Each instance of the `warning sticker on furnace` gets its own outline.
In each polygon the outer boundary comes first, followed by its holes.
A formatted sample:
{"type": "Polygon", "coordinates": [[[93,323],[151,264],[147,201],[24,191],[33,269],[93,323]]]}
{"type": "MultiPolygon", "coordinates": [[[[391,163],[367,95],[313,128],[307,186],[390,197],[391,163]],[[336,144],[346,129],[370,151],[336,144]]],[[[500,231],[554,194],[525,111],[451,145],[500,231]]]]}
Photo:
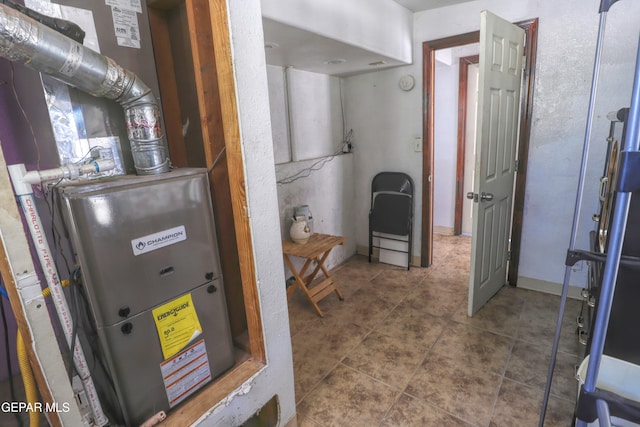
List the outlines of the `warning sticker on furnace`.
{"type": "Polygon", "coordinates": [[[168,303],[151,310],[153,315],[160,341],[163,354],[165,360],[173,356],[181,350],[190,342],[202,333],[202,328],[194,307],[191,294],[187,294],[168,303]]]}
{"type": "Polygon", "coordinates": [[[161,371],[166,392],[170,407],[173,407],[211,380],[211,374],[204,340],[201,340],[173,357],[165,361],[160,364],[161,371]]]}

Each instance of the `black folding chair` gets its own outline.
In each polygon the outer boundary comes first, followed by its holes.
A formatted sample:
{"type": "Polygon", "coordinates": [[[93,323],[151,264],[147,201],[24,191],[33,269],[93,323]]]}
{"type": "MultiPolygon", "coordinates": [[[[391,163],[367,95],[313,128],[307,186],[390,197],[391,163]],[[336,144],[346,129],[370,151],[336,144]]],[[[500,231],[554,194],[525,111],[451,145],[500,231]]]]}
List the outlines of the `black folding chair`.
{"type": "Polygon", "coordinates": [[[371,190],[371,206],[369,214],[369,262],[371,262],[373,248],[398,252],[407,253],[407,269],[410,270],[412,255],[412,231],[414,203],[414,183],[409,175],[399,172],[380,172],[373,178],[371,190]],[[403,242],[407,243],[407,252],[393,248],[378,246],[373,244],[374,237],[378,238],[378,245],[381,239],[403,242]],[[398,237],[389,237],[390,234],[398,237]]]}

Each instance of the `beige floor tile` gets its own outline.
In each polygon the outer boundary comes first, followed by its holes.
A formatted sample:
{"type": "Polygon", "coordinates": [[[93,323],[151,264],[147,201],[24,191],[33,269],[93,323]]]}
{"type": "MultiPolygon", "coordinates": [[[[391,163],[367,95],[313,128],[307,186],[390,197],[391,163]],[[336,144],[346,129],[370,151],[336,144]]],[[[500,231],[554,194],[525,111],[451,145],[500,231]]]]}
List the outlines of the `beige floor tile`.
{"type": "Polygon", "coordinates": [[[454,291],[450,292],[444,291],[435,286],[426,283],[419,288],[414,289],[402,303],[416,309],[421,310],[425,313],[444,318],[450,318],[456,310],[462,306],[466,306],[466,296],[454,291]]]}
{"type": "Polygon", "coordinates": [[[322,425],[315,422],[315,421],[308,419],[310,418],[304,417],[299,415],[297,418],[297,427],[323,427],[322,425]]]}
{"type": "MultiPolygon", "coordinates": [[[[516,341],[505,373],[505,377],[544,391],[546,383],[551,352],[551,347],[531,344],[523,341],[516,341]]],[[[557,354],[551,391],[553,395],[570,400],[575,400],[577,392],[577,382],[573,374],[579,357],[565,353],[559,352],[557,354]]]]}
{"type": "MultiPolygon", "coordinates": [[[[551,302],[549,306],[540,306],[537,312],[533,307],[526,305],[518,325],[518,330],[516,335],[518,339],[533,343],[549,343],[550,349],[555,335],[558,312],[557,306],[551,302]]],[[[585,347],[578,343],[576,318],[575,313],[566,310],[562,325],[559,346],[559,351],[576,355],[582,355],[585,347]]]]}
{"type": "Polygon", "coordinates": [[[341,362],[401,391],[406,385],[408,381],[424,358],[426,351],[418,349],[412,342],[373,332],[364,339],[364,341],[341,362]]]}
{"type": "Polygon", "coordinates": [[[380,264],[376,262],[369,263],[367,256],[355,255],[344,263],[334,269],[331,273],[341,278],[350,277],[354,279],[363,279],[368,281],[372,279],[387,267],[385,264],[380,264]]]}
{"type": "Polygon", "coordinates": [[[345,299],[349,299],[355,292],[364,287],[368,287],[370,283],[368,280],[361,279],[343,278],[340,276],[332,274],[332,276],[334,279],[335,286],[339,289],[345,299]]]}
{"type": "Polygon", "coordinates": [[[337,304],[336,309],[329,311],[326,317],[336,319],[338,323],[346,324],[352,323],[371,329],[381,322],[393,309],[397,303],[378,296],[366,288],[361,288],[353,294],[349,300],[345,300],[343,304],[337,304]]]}
{"type": "Polygon", "coordinates": [[[468,324],[478,328],[504,335],[515,337],[517,333],[521,314],[523,309],[524,302],[517,295],[516,288],[505,287],[472,317],[468,316],[466,304],[460,306],[454,313],[452,319],[458,322],[468,324]]]}
{"type": "Polygon", "coordinates": [[[376,426],[380,424],[384,416],[391,407],[399,394],[398,391],[362,373],[340,364],[335,370],[330,373],[298,407],[301,415],[323,426],[334,426],[367,427],[376,426]]]}
{"type": "Polygon", "coordinates": [[[502,375],[508,362],[514,339],[478,329],[468,325],[452,322],[444,331],[430,353],[454,359],[455,363],[465,365],[471,369],[490,372],[502,375]]]}
{"type": "Polygon", "coordinates": [[[335,321],[317,322],[317,327],[299,333],[292,338],[292,343],[296,402],[302,400],[339,362],[344,356],[355,348],[362,340],[368,331],[354,324],[336,325],[335,321]]]}
{"type": "Polygon", "coordinates": [[[456,418],[439,409],[410,396],[403,394],[394,405],[389,412],[380,427],[426,427],[430,426],[447,427],[468,427],[472,425],[456,418]]]}
{"type": "MultiPolygon", "coordinates": [[[[481,425],[487,425],[491,416],[491,410],[497,395],[501,379],[499,375],[483,370],[474,369],[452,359],[438,355],[429,354],[407,386],[405,393],[446,411],[472,424],[481,425]]],[[[456,358],[461,358],[465,355],[450,355],[456,358]]]]}
{"type": "Polygon", "coordinates": [[[386,299],[396,304],[400,303],[403,300],[415,289],[420,286],[427,272],[417,273],[413,274],[413,271],[424,269],[414,268],[411,272],[401,269],[392,269],[384,271],[371,280],[370,284],[367,290],[380,298],[386,299]]]}
{"type": "Polygon", "coordinates": [[[427,313],[424,308],[415,303],[407,302],[402,302],[395,308],[383,322],[376,327],[375,331],[388,336],[397,338],[407,343],[410,343],[417,348],[425,351],[431,348],[441,334],[448,322],[441,317],[427,313]]]}
{"type": "MultiPolygon", "coordinates": [[[[516,427],[537,426],[560,297],[505,286],[474,318],[466,317],[471,239],[437,235],[434,239],[434,265],[427,269],[412,268],[409,272],[400,267],[368,262],[366,257],[356,256],[331,272],[346,298],[342,302],[330,295],[319,303],[326,315],[321,319],[303,295],[299,292],[289,301],[298,420],[303,427],[364,426],[503,426],[516,427]]],[[[545,427],[566,426],[571,422],[575,392],[574,364],[585,349],[578,344],[575,318],[579,313],[580,301],[568,300],[565,314],[554,382],[545,427]]]]}
{"type": "Polygon", "coordinates": [[[469,272],[469,268],[460,269],[458,266],[461,262],[456,260],[456,256],[454,255],[448,258],[444,263],[437,264],[435,263],[428,269],[430,273],[426,276],[429,282],[434,282],[443,281],[449,283],[455,283],[468,288],[469,272]]]}
{"type": "MultiPolygon", "coordinates": [[[[514,382],[508,379],[504,379],[496,404],[490,427],[537,426],[539,421],[543,396],[543,391],[539,390],[520,384],[514,382]]],[[[551,397],[549,403],[544,425],[547,427],[566,427],[571,425],[574,405],[569,401],[562,399],[551,397]]]]}
{"type": "Polygon", "coordinates": [[[302,331],[306,331],[315,326],[322,323],[322,319],[317,314],[313,307],[302,293],[303,292],[297,292],[288,303],[289,313],[290,332],[292,337],[302,331]]]}

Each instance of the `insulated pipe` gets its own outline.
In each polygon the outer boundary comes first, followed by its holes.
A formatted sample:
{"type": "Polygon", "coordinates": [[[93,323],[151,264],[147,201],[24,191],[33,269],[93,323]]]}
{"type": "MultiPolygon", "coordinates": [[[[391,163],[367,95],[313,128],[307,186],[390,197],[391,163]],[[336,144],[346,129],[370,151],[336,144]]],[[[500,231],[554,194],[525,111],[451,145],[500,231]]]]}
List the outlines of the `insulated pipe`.
{"type": "MultiPolygon", "coordinates": [[[[51,293],[55,308],[68,346],[71,347],[73,336],[73,326],[70,311],[54,263],[52,254],[35,204],[35,200],[31,186],[24,182],[22,178],[26,172],[23,164],[8,166],[14,189],[25,217],[44,275],[51,293]]],[[[76,345],[71,350],[73,354],[74,365],[83,383],[84,389],[94,416],[94,421],[97,426],[103,426],[107,424],[108,420],[101,407],[97,392],[83,351],[81,345],[76,345]]]]}
{"type": "MultiPolygon", "coordinates": [[[[33,373],[20,330],[18,329],[16,339],[16,346],[20,370],[25,390],[25,396],[30,408],[33,408],[35,403],[38,402],[38,394],[33,373]]],[[[29,410],[29,427],[39,427],[40,423],[40,414],[34,410],[29,410]]]]}
{"type": "Polygon", "coordinates": [[[15,62],[20,62],[37,71],[48,74],[65,83],[97,97],[104,97],[120,103],[124,110],[127,131],[136,170],[138,175],[148,175],[169,172],[170,166],[167,145],[161,121],[159,105],[150,89],[132,72],[116,64],[114,60],[98,53],[3,4],[0,4],[0,56],[15,62]]]}

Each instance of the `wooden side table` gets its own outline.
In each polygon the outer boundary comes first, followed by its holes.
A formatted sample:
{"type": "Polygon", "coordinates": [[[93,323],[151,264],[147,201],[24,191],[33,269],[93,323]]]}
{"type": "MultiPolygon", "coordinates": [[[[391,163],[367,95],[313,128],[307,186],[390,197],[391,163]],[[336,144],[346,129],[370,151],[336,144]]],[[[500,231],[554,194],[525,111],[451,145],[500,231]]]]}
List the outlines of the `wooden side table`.
{"type": "Polygon", "coordinates": [[[312,235],[307,243],[303,244],[294,243],[288,240],[282,241],[284,262],[291,271],[295,279],[295,283],[287,289],[287,300],[291,298],[297,288],[300,287],[312,304],[319,316],[323,317],[324,314],[316,303],[321,300],[333,292],[335,292],[339,299],[344,300],[343,296],[335,284],[333,279],[324,265],[324,263],[332,249],[336,246],[343,245],[346,240],[346,237],[328,235],[316,233],[312,235]],[[291,261],[291,256],[307,259],[299,272],[295,267],[291,261]],[[325,279],[311,287],[309,287],[320,271],[324,274],[325,279]],[[309,275],[304,276],[313,261],[318,262],[315,268],[309,275]]]}

